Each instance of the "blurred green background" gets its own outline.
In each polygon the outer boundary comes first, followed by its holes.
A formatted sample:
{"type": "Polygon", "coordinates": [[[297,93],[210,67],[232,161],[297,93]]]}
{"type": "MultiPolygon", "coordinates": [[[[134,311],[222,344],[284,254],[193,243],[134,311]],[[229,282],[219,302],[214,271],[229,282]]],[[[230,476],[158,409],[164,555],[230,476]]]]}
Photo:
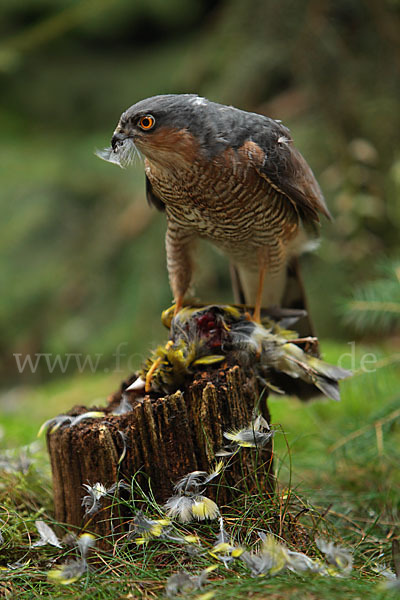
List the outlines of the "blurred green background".
{"type": "MultiPolygon", "coordinates": [[[[400,206],[400,107],[400,2],[396,0],[263,0],[3,0],[1,9],[0,78],[2,91],[0,113],[1,142],[0,301],[0,374],[3,388],[11,389],[4,404],[15,402],[15,388],[62,377],[61,368],[51,373],[42,360],[34,374],[28,367],[20,373],[14,356],[77,353],[98,357],[101,373],[114,373],[113,384],[137,367],[148,350],[165,336],[158,315],[171,301],[165,264],[163,216],[146,205],[142,164],[123,170],[95,158],[94,149],[107,146],[120,113],[138,100],[155,94],[191,92],[282,120],[291,129],[295,142],[315,171],[335,220],[322,226],[323,241],[317,253],[305,261],[305,277],[312,310],[321,339],[355,340],[356,332],[347,327],[340,315],[340,299],[350,296],[354,285],[376,277],[375,263],[399,256],[400,206]],[[116,348],[123,354],[116,369],[116,348]]],[[[228,270],[225,259],[206,246],[198,259],[200,273],[196,292],[203,300],[222,301],[231,299],[228,270]]],[[[65,370],[71,376],[77,364],[72,360],[65,370]]]]}

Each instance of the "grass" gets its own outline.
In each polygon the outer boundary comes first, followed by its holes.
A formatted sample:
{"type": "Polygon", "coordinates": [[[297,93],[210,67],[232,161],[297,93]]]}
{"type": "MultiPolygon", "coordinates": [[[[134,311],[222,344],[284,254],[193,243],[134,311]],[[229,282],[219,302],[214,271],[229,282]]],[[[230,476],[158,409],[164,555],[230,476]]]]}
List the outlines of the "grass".
{"type": "MultiPolygon", "coordinates": [[[[314,538],[321,536],[349,549],[353,553],[354,567],[349,577],[323,577],[285,571],[273,577],[253,577],[241,559],[230,562],[227,568],[209,554],[218,532],[218,523],[172,524],[176,535],[195,534],[199,541],[191,545],[169,541],[153,540],[143,545],[117,540],[112,554],[94,550],[90,570],[77,581],[68,585],[56,585],[46,577],[50,569],[78,556],[76,548],[63,542],[62,550],[51,546],[31,547],[39,538],[35,525],[35,520],[42,520],[54,527],[49,467],[43,447],[3,454],[3,458],[9,465],[0,478],[1,531],[5,540],[0,549],[0,597],[25,599],[38,598],[155,598],[164,596],[166,581],[172,574],[183,570],[194,576],[210,565],[217,565],[203,589],[181,593],[183,598],[203,598],[227,599],[233,597],[259,599],[280,599],[303,598],[307,600],[344,598],[383,599],[395,597],[396,591],[383,588],[384,578],[374,571],[375,564],[390,566],[392,542],[398,535],[400,493],[400,427],[400,384],[399,359],[390,348],[349,347],[334,343],[324,343],[325,357],[330,362],[342,361],[342,366],[355,368],[355,376],[341,385],[342,403],[331,402],[303,404],[293,399],[273,397],[269,401],[272,418],[278,430],[275,436],[275,466],[278,478],[276,494],[269,500],[261,494],[238,499],[236,503],[221,509],[226,529],[236,544],[242,544],[247,548],[256,548],[258,531],[281,533],[290,549],[305,553],[312,558],[321,557],[314,538]]],[[[20,446],[32,442],[42,421],[69,408],[77,403],[89,406],[117,387],[121,374],[103,374],[74,377],[14,393],[15,402],[8,401],[5,418],[3,445],[20,446]]],[[[147,517],[159,519],[158,508],[150,502],[143,501],[141,505],[147,517]]],[[[64,526],[57,530],[61,537],[68,531],[64,526]]]]}

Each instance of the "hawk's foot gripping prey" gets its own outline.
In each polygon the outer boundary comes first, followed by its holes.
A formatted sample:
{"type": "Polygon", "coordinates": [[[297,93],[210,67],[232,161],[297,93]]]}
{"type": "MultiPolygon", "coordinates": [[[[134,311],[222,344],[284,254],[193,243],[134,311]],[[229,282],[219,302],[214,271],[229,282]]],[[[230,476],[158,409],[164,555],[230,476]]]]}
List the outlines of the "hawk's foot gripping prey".
{"type": "Polygon", "coordinates": [[[340,399],[338,381],[349,376],[350,372],[322,361],[313,354],[315,338],[299,338],[297,332],[289,329],[301,315],[301,311],[276,310],[274,315],[263,316],[261,324],[248,320],[245,308],[228,305],[211,305],[200,307],[186,306],[174,317],[174,307],[163,312],[163,324],[170,330],[170,339],[165,346],[159,346],[145,364],[138,379],[126,390],[142,388],[147,394],[151,391],[164,394],[173,393],[187,384],[199,370],[216,367],[221,368],[238,364],[245,369],[254,369],[261,384],[270,388],[275,392],[293,394],[304,400],[323,395],[336,400],[340,399]]]}
{"type": "MultiPolygon", "coordinates": [[[[150,204],[166,213],[167,223],[166,246],[169,278],[178,313],[192,279],[192,253],[197,237],[209,240],[225,253],[231,262],[236,291],[236,301],[255,305],[254,319],[260,321],[260,307],[279,306],[306,308],[296,257],[309,247],[310,239],[317,237],[320,214],[330,217],[319,186],[309,166],[294,145],[289,130],[279,122],[264,116],[215,103],[192,94],[172,95],[154,96],[136,103],[122,114],[113,136],[110,148],[98,154],[106,160],[124,166],[130,163],[135,152],[144,156],[147,197],[150,204]]],[[[312,332],[311,325],[307,322],[302,333],[309,336],[312,332]]]]}

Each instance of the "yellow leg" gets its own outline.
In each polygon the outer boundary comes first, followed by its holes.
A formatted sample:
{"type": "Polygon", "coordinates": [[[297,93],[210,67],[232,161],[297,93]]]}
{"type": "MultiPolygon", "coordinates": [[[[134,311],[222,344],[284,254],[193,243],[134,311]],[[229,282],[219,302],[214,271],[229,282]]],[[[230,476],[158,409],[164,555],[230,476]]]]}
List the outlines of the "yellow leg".
{"type": "MultiPolygon", "coordinates": [[[[162,362],[163,358],[162,357],[158,357],[153,363],[146,375],[145,382],[145,392],[148,393],[151,391],[151,383],[153,376],[154,372],[155,372],[162,362]]],[[[172,347],[174,343],[173,340],[169,340],[165,346],[165,350],[167,351],[172,347]]]]}
{"type": "Polygon", "coordinates": [[[151,383],[152,377],[156,369],[158,368],[162,361],[162,357],[158,357],[153,363],[146,375],[145,382],[145,392],[148,393],[151,391],[151,383]]]}
{"type": "Polygon", "coordinates": [[[183,296],[178,296],[175,300],[175,306],[174,313],[174,317],[179,313],[182,308],[183,304],[183,296]]]}

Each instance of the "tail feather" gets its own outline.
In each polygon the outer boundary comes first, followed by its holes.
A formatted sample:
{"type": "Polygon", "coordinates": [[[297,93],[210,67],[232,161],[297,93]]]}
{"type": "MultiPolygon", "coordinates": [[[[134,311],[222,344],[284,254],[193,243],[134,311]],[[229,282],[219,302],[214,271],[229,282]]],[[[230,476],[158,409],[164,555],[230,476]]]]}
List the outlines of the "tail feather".
{"type": "Polygon", "coordinates": [[[336,401],[340,401],[340,394],[338,382],[333,380],[329,380],[323,377],[317,377],[314,382],[316,387],[327,397],[336,401]]]}

